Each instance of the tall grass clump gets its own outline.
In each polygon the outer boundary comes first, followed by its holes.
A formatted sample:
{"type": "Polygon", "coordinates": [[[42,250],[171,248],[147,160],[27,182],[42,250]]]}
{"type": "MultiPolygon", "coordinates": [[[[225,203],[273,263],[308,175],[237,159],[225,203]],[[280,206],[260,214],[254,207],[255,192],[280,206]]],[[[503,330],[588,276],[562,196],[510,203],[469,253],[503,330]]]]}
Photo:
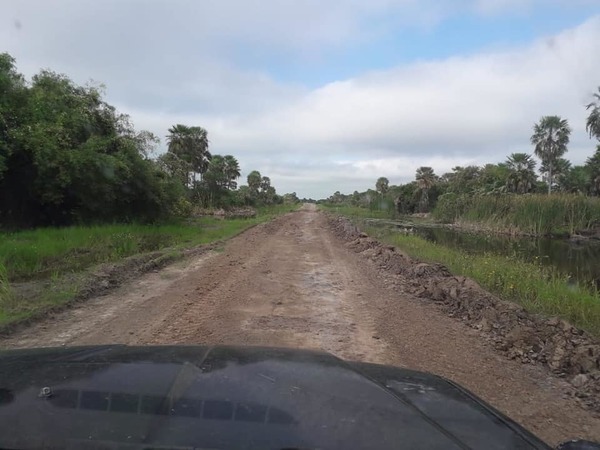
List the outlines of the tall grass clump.
{"type": "Polygon", "coordinates": [[[393,207],[381,209],[375,207],[369,208],[357,206],[339,205],[329,205],[321,204],[319,208],[352,218],[364,218],[387,219],[395,218],[395,212],[393,207]]]}
{"type": "Polygon", "coordinates": [[[230,237],[255,224],[269,220],[280,214],[298,209],[298,205],[275,205],[258,209],[256,217],[250,218],[221,219],[213,217],[199,217],[184,223],[153,225],[122,224],[118,225],[78,226],[59,228],[44,228],[8,233],[0,233],[0,265],[3,269],[6,280],[13,282],[35,279],[45,279],[83,270],[96,264],[114,261],[137,254],[159,250],[169,247],[183,248],[212,242],[230,237]]]}
{"type": "Polygon", "coordinates": [[[7,271],[5,265],[0,262],[0,305],[3,305],[10,300],[12,296],[12,292],[9,283],[7,271]]]}
{"type": "Polygon", "coordinates": [[[433,214],[436,219],[448,222],[461,222],[482,224],[494,230],[535,235],[546,235],[562,233],[567,233],[571,234],[593,228],[600,225],[600,198],[569,194],[558,194],[546,195],[536,194],[520,195],[506,194],[463,196],[451,195],[441,196],[433,214]]]}

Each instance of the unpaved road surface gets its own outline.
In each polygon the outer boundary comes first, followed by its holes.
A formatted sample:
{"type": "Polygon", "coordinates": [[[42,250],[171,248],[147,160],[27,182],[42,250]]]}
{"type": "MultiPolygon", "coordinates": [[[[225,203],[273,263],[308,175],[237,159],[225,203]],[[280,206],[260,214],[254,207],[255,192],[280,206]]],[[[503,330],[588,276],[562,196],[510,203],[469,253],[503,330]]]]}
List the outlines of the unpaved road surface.
{"type": "Polygon", "coordinates": [[[146,275],[108,295],[96,298],[4,339],[0,344],[4,348],[117,343],[132,344],[230,344],[284,346],[322,349],[343,358],[396,365],[434,372],[462,384],[551,444],[576,436],[600,441],[600,419],[562,394],[562,382],[540,367],[523,365],[498,354],[475,330],[446,315],[433,305],[387,287],[375,267],[350,250],[332,233],[325,216],[308,204],[303,209],[251,229],[228,242],[223,248],[146,275]]]}

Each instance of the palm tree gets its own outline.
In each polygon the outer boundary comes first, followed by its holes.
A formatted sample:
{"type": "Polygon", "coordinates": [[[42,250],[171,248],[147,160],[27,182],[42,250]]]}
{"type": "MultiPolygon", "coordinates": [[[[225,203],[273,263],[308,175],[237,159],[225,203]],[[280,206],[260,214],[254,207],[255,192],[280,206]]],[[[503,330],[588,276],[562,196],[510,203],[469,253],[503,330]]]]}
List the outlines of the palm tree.
{"type": "Polygon", "coordinates": [[[377,180],[376,185],[376,189],[381,195],[385,195],[389,188],[389,180],[385,177],[381,177],[377,180]]]}
{"type": "Polygon", "coordinates": [[[190,159],[194,172],[194,179],[195,177],[195,173],[200,173],[200,180],[208,169],[208,165],[212,156],[209,151],[209,143],[206,130],[201,127],[195,126],[189,128],[189,147],[188,151],[190,155],[190,159]]]}
{"type": "Polygon", "coordinates": [[[261,190],[263,193],[267,191],[271,185],[270,177],[264,176],[261,178],[260,186],[261,190]]]}
{"type": "Polygon", "coordinates": [[[595,100],[586,106],[586,110],[591,110],[586,122],[586,129],[591,137],[596,137],[596,139],[600,140],[600,87],[598,87],[598,93],[594,93],[593,96],[595,100]]]}
{"type": "Polygon", "coordinates": [[[548,194],[551,193],[553,177],[552,172],[557,160],[567,151],[567,147],[571,130],[566,119],[562,119],[558,116],[545,116],[541,118],[540,122],[534,125],[534,132],[531,138],[531,142],[535,147],[535,153],[541,160],[543,165],[547,168],[548,178],[548,194]]]}
{"type": "Polygon", "coordinates": [[[184,183],[185,186],[189,186],[190,181],[190,177],[189,175],[193,170],[189,156],[188,146],[189,126],[178,124],[171,127],[168,131],[170,135],[167,135],[168,151],[178,158],[180,160],[188,163],[189,172],[186,173],[184,183]]]}
{"type": "Polygon", "coordinates": [[[251,192],[258,193],[260,186],[262,178],[262,176],[259,171],[253,170],[255,171],[250,172],[247,177],[247,182],[248,186],[251,191],[251,192]]]}
{"type": "Polygon", "coordinates": [[[228,181],[228,189],[236,189],[237,185],[235,180],[240,177],[240,169],[239,164],[236,158],[231,155],[226,155],[224,158],[224,172],[225,176],[228,181]]]}
{"type": "Polygon", "coordinates": [[[223,156],[219,155],[214,155],[208,164],[208,168],[206,172],[204,177],[203,182],[208,187],[210,191],[217,191],[222,188],[226,188],[228,183],[225,173],[225,160],[223,156]]]}
{"type": "Polygon", "coordinates": [[[585,166],[588,171],[590,175],[591,183],[590,190],[592,194],[596,195],[600,195],[600,145],[598,145],[595,154],[586,160],[585,166]]]}
{"type": "Polygon", "coordinates": [[[416,179],[418,188],[421,193],[420,206],[421,212],[425,212],[428,208],[429,202],[429,193],[430,189],[434,186],[437,180],[437,177],[431,167],[419,167],[416,172],[416,179]]]}
{"type": "Polygon", "coordinates": [[[571,163],[567,159],[563,158],[558,158],[553,164],[552,171],[552,175],[550,179],[549,171],[548,167],[543,162],[540,168],[540,173],[545,174],[547,179],[551,180],[552,184],[558,186],[559,191],[563,191],[565,187],[565,180],[569,173],[571,169],[571,163]]]}
{"type": "Polygon", "coordinates": [[[208,150],[209,142],[207,136],[207,131],[201,127],[196,126],[192,127],[180,124],[172,126],[169,130],[169,134],[167,137],[168,147],[168,151],[173,153],[183,160],[187,161],[191,166],[191,176],[194,184],[198,172],[202,178],[208,169],[208,164],[211,158],[211,154],[208,150]]]}
{"type": "Polygon", "coordinates": [[[187,144],[186,140],[189,133],[189,127],[181,124],[178,124],[173,126],[168,130],[169,134],[167,137],[168,147],[168,151],[174,154],[180,158],[185,159],[184,156],[187,156],[187,144]]]}
{"type": "Polygon", "coordinates": [[[507,180],[507,188],[511,191],[520,194],[528,192],[532,189],[536,180],[535,169],[536,163],[530,155],[523,153],[513,153],[507,158],[506,165],[510,171],[507,180]]]}

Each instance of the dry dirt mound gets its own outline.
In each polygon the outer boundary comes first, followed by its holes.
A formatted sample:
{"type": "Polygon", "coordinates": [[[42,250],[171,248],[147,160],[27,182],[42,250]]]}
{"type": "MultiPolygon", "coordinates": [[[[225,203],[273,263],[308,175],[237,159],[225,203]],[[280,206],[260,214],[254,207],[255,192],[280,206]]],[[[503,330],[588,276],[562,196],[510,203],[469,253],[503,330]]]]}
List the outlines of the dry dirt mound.
{"type": "Polygon", "coordinates": [[[575,388],[575,394],[585,406],[600,412],[600,342],[585,332],[558,318],[545,318],[528,313],[519,305],[502,300],[483,289],[471,279],[452,275],[444,265],[423,263],[410,258],[391,246],[383,244],[363,233],[347,219],[340,217],[330,217],[330,223],[337,236],[346,241],[346,246],[367,258],[390,275],[393,286],[422,299],[438,303],[448,314],[479,330],[497,349],[508,357],[526,363],[536,363],[544,365],[559,377],[567,378],[575,388]]]}

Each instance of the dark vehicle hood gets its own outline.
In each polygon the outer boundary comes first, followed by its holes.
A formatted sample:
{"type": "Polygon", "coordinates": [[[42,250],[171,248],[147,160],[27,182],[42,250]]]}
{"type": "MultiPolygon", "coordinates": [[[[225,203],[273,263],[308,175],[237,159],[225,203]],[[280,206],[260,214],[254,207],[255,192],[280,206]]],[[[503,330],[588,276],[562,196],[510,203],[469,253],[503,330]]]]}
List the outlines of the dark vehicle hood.
{"type": "Polygon", "coordinates": [[[158,347],[108,346],[23,350],[0,352],[0,449],[45,448],[176,448],[335,448],[352,449],[405,448],[449,449],[458,448],[513,449],[549,448],[538,439],[457,385],[434,375],[386,366],[346,362],[326,353],[275,348],[178,346],[158,347]]]}

